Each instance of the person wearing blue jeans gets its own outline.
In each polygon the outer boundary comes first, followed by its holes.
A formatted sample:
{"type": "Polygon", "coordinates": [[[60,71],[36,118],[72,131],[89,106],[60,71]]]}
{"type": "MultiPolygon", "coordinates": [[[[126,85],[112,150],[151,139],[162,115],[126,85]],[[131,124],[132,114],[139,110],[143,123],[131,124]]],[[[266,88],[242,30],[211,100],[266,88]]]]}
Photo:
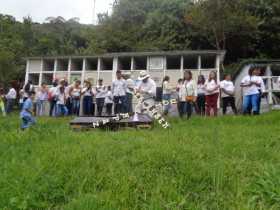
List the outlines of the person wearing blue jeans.
{"type": "Polygon", "coordinates": [[[243,101],[243,113],[245,114],[249,113],[250,108],[252,108],[254,115],[256,115],[259,111],[259,99],[260,95],[259,94],[255,94],[253,95],[248,95],[244,96],[243,101]]]}
{"type": "Polygon", "coordinates": [[[250,108],[251,109],[252,108],[254,116],[259,114],[259,101],[260,103],[259,96],[260,98],[259,88],[261,87],[262,83],[259,76],[257,76],[258,74],[258,70],[256,67],[252,67],[249,71],[249,74],[242,79],[240,87],[241,86],[243,89],[243,96],[244,94],[243,101],[243,114],[250,114],[251,112],[250,108]]]}
{"type": "Polygon", "coordinates": [[[28,93],[28,97],[25,101],[23,105],[22,111],[20,113],[20,117],[22,121],[21,125],[21,129],[24,130],[35,124],[35,119],[32,115],[33,112],[32,111],[33,104],[32,102],[34,99],[35,94],[34,92],[30,92],[28,93]]]}

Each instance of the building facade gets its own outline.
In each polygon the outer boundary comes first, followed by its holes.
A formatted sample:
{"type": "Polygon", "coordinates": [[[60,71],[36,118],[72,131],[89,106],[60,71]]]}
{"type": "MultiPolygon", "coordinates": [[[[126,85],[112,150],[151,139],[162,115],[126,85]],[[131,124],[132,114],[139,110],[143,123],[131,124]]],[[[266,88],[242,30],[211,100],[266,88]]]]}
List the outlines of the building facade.
{"type": "Polygon", "coordinates": [[[195,79],[201,74],[208,76],[209,72],[215,70],[220,76],[220,66],[223,62],[225,54],[225,51],[165,51],[163,52],[146,52],[124,53],[115,53],[91,56],[64,56],[42,57],[32,57],[26,58],[26,73],[25,82],[31,80],[35,86],[40,86],[43,82],[50,86],[55,79],[65,79],[70,83],[77,79],[81,80],[82,82],[86,79],[91,81],[95,85],[98,79],[103,79],[105,85],[110,85],[115,78],[115,74],[117,70],[121,70],[124,72],[131,72],[132,78],[136,80],[138,78],[140,70],[147,70],[151,76],[156,82],[159,87],[164,76],[170,76],[172,84],[177,84],[177,80],[183,77],[183,72],[186,70],[192,70],[195,79]]]}

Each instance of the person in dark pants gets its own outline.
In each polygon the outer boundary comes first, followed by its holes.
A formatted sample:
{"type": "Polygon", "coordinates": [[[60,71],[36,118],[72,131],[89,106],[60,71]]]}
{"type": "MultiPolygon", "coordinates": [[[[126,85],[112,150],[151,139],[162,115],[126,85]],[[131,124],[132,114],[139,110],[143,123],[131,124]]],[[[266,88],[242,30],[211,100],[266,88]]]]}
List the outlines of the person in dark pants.
{"type": "Polygon", "coordinates": [[[48,99],[49,99],[50,106],[49,115],[50,117],[55,116],[56,116],[56,104],[57,100],[56,96],[57,88],[58,84],[57,81],[54,81],[53,83],[53,87],[50,88],[49,93],[48,99]]]}
{"type": "Polygon", "coordinates": [[[13,110],[13,108],[15,104],[17,96],[17,93],[14,87],[11,87],[8,92],[6,96],[5,96],[7,101],[7,105],[6,112],[8,114],[12,112],[13,110]]]}
{"type": "Polygon", "coordinates": [[[84,82],[85,86],[82,91],[83,99],[83,115],[86,116],[90,116],[92,114],[93,104],[93,99],[94,95],[91,83],[90,82],[90,81],[85,80],[84,82]]]}
{"type": "Polygon", "coordinates": [[[197,94],[196,109],[197,114],[201,116],[205,116],[205,79],[203,75],[199,75],[198,77],[197,90],[197,94]]]}
{"type": "Polygon", "coordinates": [[[177,90],[178,94],[178,111],[179,115],[181,118],[185,115],[186,111],[186,88],[185,90],[183,79],[179,79],[178,82],[176,90],[177,90]]]}
{"type": "Polygon", "coordinates": [[[237,111],[235,103],[234,93],[235,89],[233,82],[231,80],[231,75],[227,74],[229,75],[225,75],[224,80],[220,83],[221,95],[222,99],[223,113],[225,116],[227,109],[228,105],[230,105],[235,115],[237,115],[237,111]]]}
{"type": "Polygon", "coordinates": [[[108,86],[107,91],[108,89],[107,94],[105,100],[106,109],[106,113],[108,116],[112,116],[113,99],[113,96],[111,90],[111,86],[108,86]]]}
{"type": "Polygon", "coordinates": [[[106,88],[103,84],[103,80],[101,79],[99,79],[98,84],[96,88],[96,96],[97,112],[97,116],[102,116],[103,106],[104,108],[105,99],[107,92],[106,88]]]}
{"type": "Polygon", "coordinates": [[[113,82],[112,87],[112,92],[114,97],[113,101],[114,100],[115,107],[114,114],[124,113],[127,111],[127,107],[126,92],[127,88],[126,81],[123,79],[122,72],[118,70],[116,73],[116,80],[113,82]]]}

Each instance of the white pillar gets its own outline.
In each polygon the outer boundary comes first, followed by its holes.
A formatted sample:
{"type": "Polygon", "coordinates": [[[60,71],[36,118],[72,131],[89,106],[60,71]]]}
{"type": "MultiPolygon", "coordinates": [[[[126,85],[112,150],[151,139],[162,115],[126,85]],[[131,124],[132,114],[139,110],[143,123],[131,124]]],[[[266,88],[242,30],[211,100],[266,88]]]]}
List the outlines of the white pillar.
{"type": "Polygon", "coordinates": [[[97,73],[97,82],[100,78],[101,64],[101,59],[99,56],[98,60],[97,73]]]}
{"type": "Polygon", "coordinates": [[[71,70],[72,62],[72,58],[69,58],[68,63],[68,68],[67,81],[69,85],[71,81],[70,82],[71,76],[71,70]]]}
{"type": "Polygon", "coordinates": [[[58,66],[58,59],[56,58],[54,62],[54,69],[53,78],[53,82],[56,78],[56,74],[58,66]]]}
{"type": "Polygon", "coordinates": [[[135,68],[135,61],[134,57],[131,57],[131,70],[132,72],[135,68]]]}
{"type": "Polygon", "coordinates": [[[41,59],[40,71],[39,78],[39,88],[42,84],[42,80],[43,68],[43,61],[44,61],[42,57],[41,59]]]}
{"type": "Polygon", "coordinates": [[[29,77],[29,69],[30,65],[30,61],[29,58],[26,62],[26,66],[25,79],[25,85],[28,81],[29,77]]]}
{"type": "Polygon", "coordinates": [[[147,60],[147,65],[146,69],[149,73],[150,69],[150,57],[148,55],[147,60]]]}
{"type": "Polygon", "coordinates": [[[199,73],[200,76],[201,74],[201,55],[199,55],[198,58],[198,68],[197,66],[199,73]]]}
{"type": "MultiPolygon", "coordinates": [[[[268,97],[269,105],[273,105],[273,86],[271,74],[268,78],[268,97]]],[[[271,66],[267,66],[267,68],[266,72],[271,72],[271,66]]]]}
{"type": "Polygon", "coordinates": [[[181,56],[181,60],[180,69],[181,78],[183,78],[184,74],[184,56],[181,56]]]}
{"type": "MultiPolygon", "coordinates": [[[[217,77],[217,81],[220,82],[220,55],[216,55],[216,65],[217,77]]],[[[219,96],[218,103],[218,108],[220,108],[220,98],[219,96]]]]}
{"type": "Polygon", "coordinates": [[[83,65],[82,69],[81,82],[82,86],[84,83],[85,78],[86,64],[86,58],[83,58],[83,65]]]}

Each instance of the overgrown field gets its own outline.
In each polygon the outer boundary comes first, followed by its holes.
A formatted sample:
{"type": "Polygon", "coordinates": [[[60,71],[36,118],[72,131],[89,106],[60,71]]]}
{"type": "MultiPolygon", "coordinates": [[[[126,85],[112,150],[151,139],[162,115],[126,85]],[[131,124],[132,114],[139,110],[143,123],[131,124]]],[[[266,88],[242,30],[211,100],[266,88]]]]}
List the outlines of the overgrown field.
{"type": "Polygon", "coordinates": [[[40,119],[35,127],[25,132],[19,131],[19,120],[17,116],[9,118],[0,118],[0,209],[8,210],[25,209],[106,210],[124,210],[143,209],[158,210],[165,209],[212,210],[257,210],[280,209],[280,112],[273,112],[269,114],[257,117],[223,117],[215,119],[194,118],[189,121],[177,119],[170,120],[173,129],[165,130],[157,126],[153,131],[90,132],[74,132],[70,130],[68,125],[69,119],[40,119]]]}

